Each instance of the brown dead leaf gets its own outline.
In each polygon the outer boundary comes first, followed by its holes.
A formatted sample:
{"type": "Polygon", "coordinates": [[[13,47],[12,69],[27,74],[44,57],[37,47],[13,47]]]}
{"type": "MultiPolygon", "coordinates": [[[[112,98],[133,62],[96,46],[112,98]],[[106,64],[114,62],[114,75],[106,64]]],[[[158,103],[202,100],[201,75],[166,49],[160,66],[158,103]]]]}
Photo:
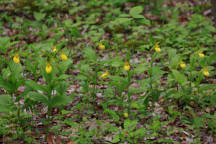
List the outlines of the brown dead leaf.
{"type": "Polygon", "coordinates": [[[56,144],[62,144],[62,143],[61,139],[59,135],[56,135],[56,144]]]}
{"type": "Polygon", "coordinates": [[[50,144],[54,144],[54,135],[50,134],[47,136],[47,143],[50,144]]]}
{"type": "Polygon", "coordinates": [[[74,142],[72,141],[70,141],[66,144],[74,144],[74,142]]]}

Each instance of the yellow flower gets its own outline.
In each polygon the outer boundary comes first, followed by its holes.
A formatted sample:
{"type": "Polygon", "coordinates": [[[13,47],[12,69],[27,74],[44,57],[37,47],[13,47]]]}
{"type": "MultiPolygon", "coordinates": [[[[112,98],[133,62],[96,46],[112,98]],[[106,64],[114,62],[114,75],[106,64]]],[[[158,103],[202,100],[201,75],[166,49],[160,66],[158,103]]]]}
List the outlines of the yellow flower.
{"type": "Polygon", "coordinates": [[[124,118],[128,118],[128,113],[124,112],[124,114],[123,112],[124,118]]]}
{"type": "Polygon", "coordinates": [[[125,62],[124,65],[124,69],[125,71],[129,71],[130,70],[130,66],[129,62],[125,62]]]}
{"type": "Polygon", "coordinates": [[[99,44],[98,47],[100,50],[104,50],[105,49],[105,45],[101,44],[99,44]]]}
{"type": "Polygon", "coordinates": [[[181,60],[179,64],[182,69],[186,68],[186,64],[182,61],[181,60]]]}
{"type": "Polygon", "coordinates": [[[106,72],[101,75],[100,78],[105,79],[108,77],[109,73],[107,70],[106,72]]]}
{"type": "Polygon", "coordinates": [[[204,68],[206,69],[203,69],[203,75],[207,77],[211,74],[209,73],[208,69],[204,68]]]}
{"type": "Polygon", "coordinates": [[[158,43],[156,43],[154,47],[154,50],[158,53],[162,52],[161,51],[160,47],[158,43]]]}
{"type": "Polygon", "coordinates": [[[17,54],[13,57],[13,61],[16,63],[19,63],[20,62],[19,55],[17,54]]]}
{"type": "Polygon", "coordinates": [[[201,59],[203,59],[205,56],[202,51],[199,51],[198,54],[201,59]]]}
{"type": "Polygon", "coordinates": [[[52,72],[52,67],[50,63],[47,63],[46,67],[46,71],[48,74],[52,72]]]}
{"type": "Polygon", "coordinates": [[[69,58],[63,53],[62,52],[60,56],[63,61],[67,60],[69,58]]]}
{"type": "Polygon", "coordinates": [[[57,50],[56,45],[54,45],[53,50],[53,52],[56,52],[57,50]]]}

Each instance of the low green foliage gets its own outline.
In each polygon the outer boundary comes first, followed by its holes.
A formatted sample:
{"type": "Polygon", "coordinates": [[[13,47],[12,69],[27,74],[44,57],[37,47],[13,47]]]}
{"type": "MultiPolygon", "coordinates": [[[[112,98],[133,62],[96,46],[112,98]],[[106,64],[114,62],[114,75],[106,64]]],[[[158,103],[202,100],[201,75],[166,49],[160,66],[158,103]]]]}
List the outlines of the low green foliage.
{"type": "Polygon", "coordinates": [[[161,6],[163,1],[151,2],[147,0],[118,0],[114,2],[101,0],[78,1],[58,0],[45,0],[35,1],[17,0],[2,2],[2,6],[17,10],[0,14],[0,130],[0,141],[2,136],[5,142],[24,141],[28,143],[38,142],[37,138],[42,138],[42,134],[46,135],[47,141],[53,135],[63,135],[67,137],[63,142],[84,143],[177,143],[186,139],[192,143],[201,143],[206,140],[197,138],[206,133],[214,137],[216,133],[215,128],[215,118],[216,91],[215,76],[216,54],[214,46],[216,29],[211,24],[211,20],[197,12],[206,9],[197,7],[193,14],[187,17],[187,21],[181,21],[181,10],[190,11],[186,4],[165,8],[161,6]],[[150,6],[152,19],[148,16],[145,5],[150,6]],[[12,14],[22,12],[22,16],[12,14]]]}

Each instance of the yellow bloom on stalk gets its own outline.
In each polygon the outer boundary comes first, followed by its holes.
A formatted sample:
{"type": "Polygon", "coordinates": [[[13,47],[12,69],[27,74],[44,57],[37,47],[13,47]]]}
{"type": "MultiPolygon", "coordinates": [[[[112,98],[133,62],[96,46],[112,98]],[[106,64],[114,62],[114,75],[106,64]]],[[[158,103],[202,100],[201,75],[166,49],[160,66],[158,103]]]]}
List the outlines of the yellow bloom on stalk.
{"type": "Polygon", "coordinates": [[[198,54],[201,59],[203,59],[205,56],[202,51],[199,51],[198,54]]]}
{"type": "Polygon", "coordinates": [[[65,61],[69,58],[63,53],[62,52],[60,56],[63,61],[65,61]]]}
{"type": "Polygon", "coordinates": [[[154,50],[158,53],[162,52],[161,51],[159,44],[160,43],[156,43],[154,47],[154,50]]]}
{"type": "Polygon", "coordinates": [[[186,64],[182,61],[181,60],[179,64],[182,69],[186,68],[186,64]]]}
{"type": "Polygon", "coordinates": [[[46,71],[48,74],[52,72],[52,67],[50,63],[47,63],[46,67],[46,71]]]}
{"type": "Polygon", "coordinates": [[[101,75],[100,78],[105,79],[108,77],[109,73],[107,70],[106,72],[101,75]]]}
{"type": "Polygon", "coordinates": [[[53,50],[53,52],[56,52],[57,50],[56,45],[54,45],[53,50]]]}
{"type": "Polygon", "coordinates": [[[203,75],[207,77],[211,74],[209,72],[208,69],[204,68],[203,71],[203,75]]]}
{"type": "Polygon", "coordinates": [[[124,112],[124,114],[123,112],[124,118],[128,118],[129,114],[128,116],[128,113],[124,112]]]}
{"type": "Polygon", "coordinates": [[[124,65],[124,69],[125,71],[129,71],[130,70],[130,66],[129,62],[125,62],[124,65]]]}
{"type": "Polygon", "coordinates": [[[98,47],[100,50],[104,50],[105,49],[105,45],[101,44],[99,44],[98,47]]]}
{"type": "Polygon", "coordinates": [[[13,57],[13,61],[18,64],[20,62],[19,55],[17,54],[13,57]]]}

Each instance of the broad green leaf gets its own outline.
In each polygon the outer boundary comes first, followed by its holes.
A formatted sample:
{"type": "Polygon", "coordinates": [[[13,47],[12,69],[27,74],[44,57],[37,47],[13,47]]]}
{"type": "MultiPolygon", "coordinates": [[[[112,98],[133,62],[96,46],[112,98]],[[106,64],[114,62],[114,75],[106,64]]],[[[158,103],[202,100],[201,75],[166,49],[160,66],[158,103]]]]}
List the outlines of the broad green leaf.
{"type": "Polygon", "coordinates": [[[90,68],[89,64],[80,63],[79,67],[80,71],[85,72],[90,72],[91,70],[91,66],[90,68]]]}
{"type": "Polygon", "coordinates": [[[121,67],[119,66],[123,65],[124,61],[123,63],[122,57],[117,57],[113,58],[109,60],[108,61],[109,64],[114,67],[121,67]]]}
{"type": "Polygon", "coordinates": [[[114,137],[112,141],[112,143],[118,143],[120,140],[120,136],[118,135],[114,135],[114,137]]]}
{"type": "Polygon", "coordinates": [[[104,113],[108,113],[114,120],[115,121],[119,121],[120,118],[119,117],[116,113],[115,111],[109,109],[105,109],[104,112],[104,113]]]}
{"type": "Polygon", "coordinates": [[[136,109],[140,108],[139,104],[135,102],[132,102],[131,105],[132,108],[136,108],[136,109]]]}
{"type": "Polygon", "coordinates": [[[0,112],[10,112],[11,108],[12,99],[10,95],[0,95],[0,112]]]}
{"type": "Polygon", "coordinates": [[[51,105],[54,106],[58,106],[65,105],[73,100],[68,96],[60,95],[56,95],[52,98],[51,103],[51,105]]]}
{"type": "Polygon", "coordinates": [[[73,61],[69,59],[65,61],[61,61],[63,62],[59,63],[59,67],[61,72],[61,74],[65,73],[66,70],[71,66],[72,62],[73,61]]]}
{"type": "MultiPolygon", "coordinates": [[[[151,25],[151,21],[147,19],[144,17],[142,19],[138,19],[138,22],[142,24],[147,24],[145,25],[149,26],[151,25]]],[[[148,47],[148,45],[145,45],[145,47],[148,47]]],[[[140,16],[137,17],[142,18],[140,16]]]]}
{"type": "Polygon", "coordinates": [[[6,53],[8,49],[11,44],[10,42],[10,38],[8,37],[0,37],[0,51],[5,54],[6,54],[6,53]]]}
{"type": "Polygon", "coordinates": [[[143,8],[142,6],[135,6],[137,7],[133,7],[130,11],[129,14],[133,17],[134,17],[140,14],[141,12],[142,14],[143,8]]]}
{"type": "Polygon", "coordinates": [[[61,94],[59,95],[63,95],[66,91],[68,87],[68,83],[63,81],[64,82],[61,82],[57,85],[56,90],[61,94]]]}
{"type": "Polygon", "coordinates": [[[84,57],[88,59],[89,60],[91,60],[95,62],[97,58],[96,52],[91,48],[89,47],[87,48],[85,48],[84,51],[84,57]]]}
{"type": "Polygon", "coordinates": [[[169,67],[172,69],[177,69],[179,64],[180,58],[176,53],[176,50],[175,49],[171,49],[168,51],[169,63],[169,67]]]}
{"type": "Polygon", "coordinates": [[[47,15],[44,13],[34,12],[34,18],[38,21],[43,20],[41,19],[45,19],[43,18],[47,15]]]}
{"type": "Polygon", "coordinates": [[[133,18],[146,18],[142,15],[134,15],[133,18]]]}
{"type": "Polygon", "coordinates": [[[172,73],[175,79],[179,84],[183,84],[187,83],[187,79],[185,75],[176,70],[172,70],[172,73]]]}
{"type": "Polygon", "coordinates": [[[124,23],[128,24],[132,19],[133,18],[118,18],[116,19],[110,23],[116,25],[121,24],[126,24],[124,23]]]}
{"type": "Polygon", "coordinates": [[[34,101],[42,102],[43,103],[47,105],[48,105],[48,100],[46,96],[42,94],[35,92],[29,92],[28,95],[28,97],[34,101]]]}
{"type": "Polygon", "coordinates": [[[146,135],[147,129],[143,128],[140,128],[138,129],[134,132],[131,134],[134,136],[140,136],[138,137],[145,136],[146,135]]]}
{"type": "Polygon", "coordinates": [[[124,129],[126,129],[130,131],[134,130],[136,128],[138,121],[136,120],[130,120],[128,119],[124,121],[124,129]]]}
{"type": "Polygon", "coordinates": [[[130,15],[126,14],[120,14],[119,17],[130,17],[130,15]]]}
{"type": "Polygon", "coordinates": [[[155,66],[151,67],[153,68],[149,68],[149,72],[151,72],[153,78],[156,79],[160,79],[160,77],[164,74],[164,70],[163,72],[159,67],[155,66]]]}
{"type": "Polygon", "coordinates": [[[160,96],[160,91],[156,89],[155,88],[152,92],[152,100],[155,102],[157,102],[160,96]]]}
{"type": "Polygon", "coordinates": [[[5,88],[8,93],[11,93],[15,91],[16,87],[16,86],[5,80],[0,78],[0,88],[5,88]]]}
{"type": "Polygon", "coordinates": [[[216,84],[204,84],[200,86],[199,90],[202,91],[213,89],[214,91],[216,88],[216,84]]]}
{"type": "Polygon", "coordinates": [[[56,79],[58,80],[65,80],[69,78],[70,78],[70,76],[65,74],[63,74],[56,79]]]}
{"type": "Polygon", "coordinates": [[[141,73],[142,73],[148,69],[148,67],[144,64],[140,64],[137,66],[136,67],[134,70],[134,72],[141,73]]]}
{"type": "Polygon", "coordinates": [[[35,82],[31,80],[27,80],[26,82],[25,80],[25,85],[30,88],[34,90],[39,90],[44,92],[47,93],[48,91],[46,87],[40,84],[38,84],[35,82]]]}

